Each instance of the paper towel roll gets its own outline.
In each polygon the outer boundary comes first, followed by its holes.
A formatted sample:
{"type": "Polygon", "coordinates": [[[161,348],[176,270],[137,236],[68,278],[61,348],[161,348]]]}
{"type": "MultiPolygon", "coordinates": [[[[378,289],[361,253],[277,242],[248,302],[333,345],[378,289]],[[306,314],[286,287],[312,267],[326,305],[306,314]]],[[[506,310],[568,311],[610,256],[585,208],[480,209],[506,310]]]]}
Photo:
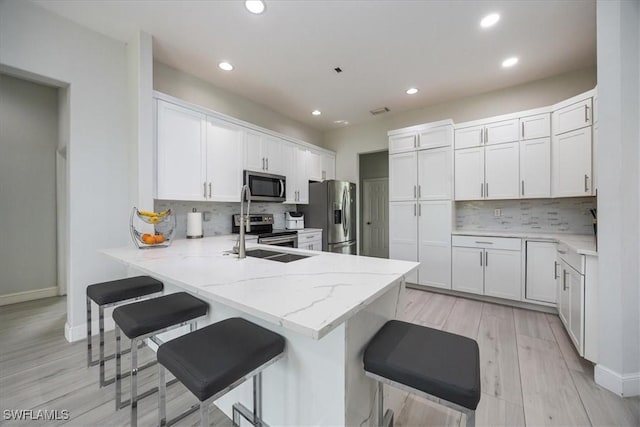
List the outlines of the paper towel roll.
{"type": "Polygon", "coordinates": [[[203,233],[202,212],[191,212],[187,214],[187,238],[193,239],[194,238],[203,238],[203,233]]]}

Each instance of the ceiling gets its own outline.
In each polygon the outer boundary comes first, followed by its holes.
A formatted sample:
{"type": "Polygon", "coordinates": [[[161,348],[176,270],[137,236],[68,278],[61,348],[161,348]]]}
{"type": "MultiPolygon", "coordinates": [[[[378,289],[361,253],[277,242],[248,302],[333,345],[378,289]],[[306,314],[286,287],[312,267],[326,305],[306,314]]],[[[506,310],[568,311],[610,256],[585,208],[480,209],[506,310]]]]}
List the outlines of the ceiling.
{"type": "Polygon", "coordinates": [[[89,28],[124,42],[128,41],[140,30],[150,33],[154,41],[154,58],[270,108],[319,130],[341,127],[333,121],[344,120],[354,124],[377,119],[368,112],[381,106],[390,108],[392,114],[596,65],[596,0],[576,1],[541,0],[499,1],[282,1],[266,0],[266,11],[260,15],[249,14],[241,1],[115,1],[35,0],[43,7],[89,28]],[[482,29],[479,24],[482,17],[491,12],[501,13],[501,20],[491,29],[482,29]],[[521,60],[514,68],[501,68],[503,59],[515,55],[521,60]],[[231,62],[236,69],[225,73],[216,66],[222,59],[231,62]],[[404,93],[410,87],[420,88],[418,94],[410,96],[404,93]],[[310,114],[315,108],[323,112],[319,117],[310,114]],[[334,67],[342,67],[343,73],[336,74],[334,67]]]}

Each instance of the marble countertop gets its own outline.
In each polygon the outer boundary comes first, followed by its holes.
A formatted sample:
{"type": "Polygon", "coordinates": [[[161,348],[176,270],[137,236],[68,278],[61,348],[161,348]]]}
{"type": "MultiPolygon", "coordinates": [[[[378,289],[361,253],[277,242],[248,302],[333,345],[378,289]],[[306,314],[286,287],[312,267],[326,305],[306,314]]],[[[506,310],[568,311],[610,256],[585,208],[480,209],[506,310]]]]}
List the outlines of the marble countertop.
{"type": "Polygon", "coordinates": [[[470,230],[454,230],[451,234],[456,235],[507,237],[529,239],[546,240],[564,243],[577,252],[577,253],[592,256],[597,256],[595,236],[593,235],[568,234],[562,233],[548,233],[508,231],[470,230]]]}
{"type": "Polygon", "coordinates": [[[101,252],[135,269],[209,299],[315,339],[320,339],[383,294],[395,283],[418,267],[418,263],[413,262],[292,249],[247,243],[247,248],[261,248],[299,254],[312,255],[308,258],[288,263],[249,257],[242,260],[227,252],[232,246],[228,235],[198,239],[175,240],[169,248],[140,250],[132,246],[128,247],[102,250],[101,252]]]}

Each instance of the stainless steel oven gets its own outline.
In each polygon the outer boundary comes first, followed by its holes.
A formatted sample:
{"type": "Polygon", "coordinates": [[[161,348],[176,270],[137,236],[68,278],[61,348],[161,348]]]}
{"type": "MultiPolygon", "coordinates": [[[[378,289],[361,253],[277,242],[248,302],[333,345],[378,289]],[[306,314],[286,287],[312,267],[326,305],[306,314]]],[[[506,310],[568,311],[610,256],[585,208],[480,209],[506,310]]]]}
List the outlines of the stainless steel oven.
{"type": "Polygon", "coordinates": [[[298,247],[298,239],[297,232],[289,234],[279,233],[272,233],[275,235],[269,236],[258,236],[258,244],[263,244],[279,246],[285,247],[296,248],[298,247]]]}
{"type": "Polygon", "coordinates": [[[244,173],[244,184],[248,185],[251,193],[251,201],[257,201],[284,202],[286,199],[286,177],[284,176],[245,170],[244,173]]]}

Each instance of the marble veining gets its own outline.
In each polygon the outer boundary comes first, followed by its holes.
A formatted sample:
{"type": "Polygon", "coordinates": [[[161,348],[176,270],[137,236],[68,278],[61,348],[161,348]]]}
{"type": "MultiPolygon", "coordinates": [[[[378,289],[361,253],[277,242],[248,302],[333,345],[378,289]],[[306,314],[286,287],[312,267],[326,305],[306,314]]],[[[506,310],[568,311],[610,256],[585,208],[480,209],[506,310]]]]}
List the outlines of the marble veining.
{"type": "MultiPolygon", "coordinates": [[[[228,252],[234,244],[228,235],[194,240],[178,239],[168,248],[142,250],[132,247],[102,250],[102,252],[137,270],[238,310],[315,339],[321,338],[348,319],[404,278],[409,273],[418,267],[418,263],[293,249],[278,248],[284,252],[299,253],[312,256],[301,260],[285,263],[249,257],[241,260],[228,252]]],[[[269,246],[247,243],[248,248],[255,247],[274,248],[269,246]]]]}
{"type": "Polygon", "coordinates": [[[596,197],[582,197],[578,198],[542,199],[476,201],[456,202],[456,230],[481,230],[504,231],[569,233],[574,234],[593,234],[593,227],[590,209],[597,209],[596,197]],[[494,209],[501,209],[503,214],[499,217],[494,217],[494,209]]]}

